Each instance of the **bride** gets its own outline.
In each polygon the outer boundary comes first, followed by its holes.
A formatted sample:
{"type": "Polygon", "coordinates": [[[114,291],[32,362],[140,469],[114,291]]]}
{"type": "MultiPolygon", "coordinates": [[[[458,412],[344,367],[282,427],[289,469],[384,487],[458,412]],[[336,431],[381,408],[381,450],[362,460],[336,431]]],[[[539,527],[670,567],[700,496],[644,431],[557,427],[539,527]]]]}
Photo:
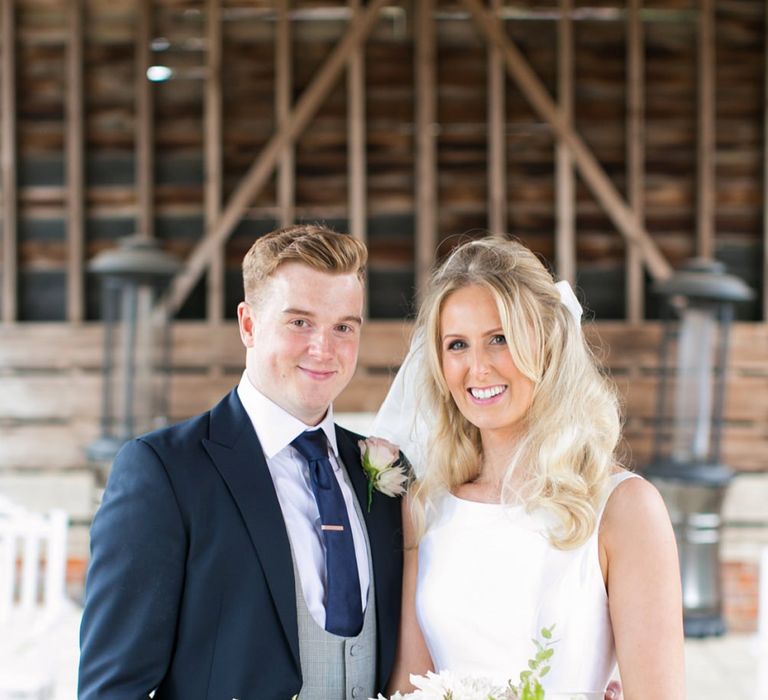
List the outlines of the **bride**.
{"type": "Polygon", "coordinates": [[[618,466],[614,453],[621,434],[617,395],[598,369],[581,332],[579,302],[564,300],[548,272],[532,252],[517,242],[485,239],[461,245],[434,274],[420,312],[414,344],[372,431],[398,442],[417,467],[418,478],[403,505],[406,546],[402,620],[391,692],[413,690],[408,676],[434,670],[514,682],[536,652],[532,638],[554,625],[551,670],[541,681],[547,693],[597,693],[602,698],[617,661],[625,700],[680,699],[685,697],[681,595],[676,547],[666,507],[652,484],[618,466]]]}

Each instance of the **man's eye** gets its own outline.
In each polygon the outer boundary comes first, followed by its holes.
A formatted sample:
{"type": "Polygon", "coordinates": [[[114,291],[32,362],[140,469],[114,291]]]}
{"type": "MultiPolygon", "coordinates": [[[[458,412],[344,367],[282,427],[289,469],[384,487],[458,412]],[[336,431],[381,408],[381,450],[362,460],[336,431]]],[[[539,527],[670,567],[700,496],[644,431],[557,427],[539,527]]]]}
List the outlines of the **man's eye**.
{"type": "Polygon", "coordinates": [[[305,319],[295,319],[291,321],[291,325],[298,328],[302,328],[307,326],[308,325],[305,319]]]}
{"type": "Polygon", "coordinates": [[[337,328],[338,331],[344,333],[349,333],[353,331],[353,329],[350,325],[346,324],[340,324],[337,328]]]}
{"type": "Polygon", "coordinates": [[[491,339],[491,344],[506,344],[506,337],[503,335],[494,335],[491,339]]]}

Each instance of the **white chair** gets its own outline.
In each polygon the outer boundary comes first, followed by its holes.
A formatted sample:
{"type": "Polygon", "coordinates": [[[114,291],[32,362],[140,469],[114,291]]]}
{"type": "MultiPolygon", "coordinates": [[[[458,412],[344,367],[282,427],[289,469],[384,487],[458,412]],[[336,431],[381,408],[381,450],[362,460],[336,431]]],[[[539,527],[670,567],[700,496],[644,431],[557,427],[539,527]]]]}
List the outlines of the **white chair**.
{"type": "Polygon", "coordinates": [[[63,510],[53,510],[46,514],[35,513],[12,503],[7,498],[0,498],[0,700],[50,700],[54,693],[54,673],[44,651],[46,637],[68,604],[65,593],[67,516],[63,510]]]}
{"type": "Polygon", "coordinates": [[[756,641],[757,675],[755,700],[768,700],[768,578],[768,547],[762,547],[759,574],[758,623],[758,631],[756,641]]]}

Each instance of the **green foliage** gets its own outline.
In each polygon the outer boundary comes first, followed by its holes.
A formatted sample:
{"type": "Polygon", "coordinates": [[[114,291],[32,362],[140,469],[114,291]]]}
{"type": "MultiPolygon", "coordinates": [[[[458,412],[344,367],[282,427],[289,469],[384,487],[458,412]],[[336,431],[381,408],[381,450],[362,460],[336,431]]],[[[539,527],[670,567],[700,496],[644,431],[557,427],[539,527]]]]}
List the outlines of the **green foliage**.
{"type": "Polygon", "coordinates": [[[553,646],[557,643],[553,638],[554,623],[553,625],[540,631],[540,639],[532,639],[537,651],[534,657],[528,661],[528,670],[522,671],[520,675],[520,682],[515,689],[519,700],[544,700],[545,693],[540,681],[550,670],[551,666],[548,662],[554,654],[553,646]]]}

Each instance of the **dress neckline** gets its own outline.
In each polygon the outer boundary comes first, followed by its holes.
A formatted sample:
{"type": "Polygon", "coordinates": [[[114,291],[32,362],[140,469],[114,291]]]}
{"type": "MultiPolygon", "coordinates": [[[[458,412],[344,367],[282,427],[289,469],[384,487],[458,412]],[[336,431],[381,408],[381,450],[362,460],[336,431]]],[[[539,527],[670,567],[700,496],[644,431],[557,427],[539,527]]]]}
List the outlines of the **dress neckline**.
{"type": "Polygon", "coordinates": [[[482,506],[496,508],[505,507],[503,508],[517,509],[524,508],[524,504],[508,504],[500,502],[491,502],[477,501],[460,497],[449,491],[447,493],[451,500],[457,503],[463,504],[467,504],[471,506],[482,506]]]}

